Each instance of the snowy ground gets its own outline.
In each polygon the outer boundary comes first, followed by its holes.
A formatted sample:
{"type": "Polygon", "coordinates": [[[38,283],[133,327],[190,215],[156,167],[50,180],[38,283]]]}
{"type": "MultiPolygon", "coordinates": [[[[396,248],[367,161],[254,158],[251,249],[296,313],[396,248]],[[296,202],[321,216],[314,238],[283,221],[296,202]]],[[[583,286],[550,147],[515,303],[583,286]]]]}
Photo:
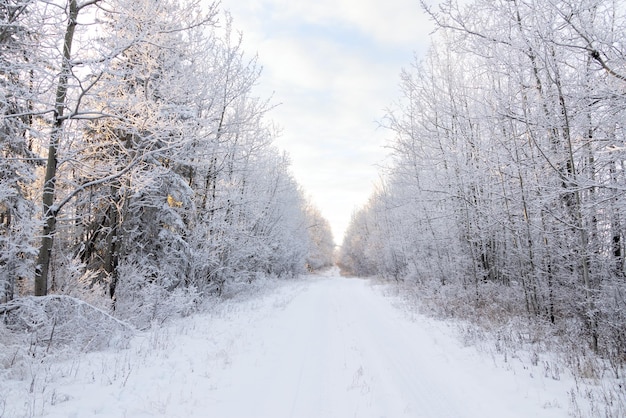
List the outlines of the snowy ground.
{"type": "Polygon", "coordinates": [[[225,303],[213,312],[188,318],[135,337],[129,350],[82,355],[72,360],[37,371],[22,381],[0,382],[0,396],[5,399],[4,414],[0,404],[0,416],[101,417],[272,417],[377,417],[473,418],[564,417],[568,415],[568,392],[571,381],[555,380],[522,366],[495,367],[493,360],[477,353],[475,349],[462,346],[442,324],[420,317],[410,319],[367,280],[342,278],[334,272],[286,283],[269,295],[225,303]]]}

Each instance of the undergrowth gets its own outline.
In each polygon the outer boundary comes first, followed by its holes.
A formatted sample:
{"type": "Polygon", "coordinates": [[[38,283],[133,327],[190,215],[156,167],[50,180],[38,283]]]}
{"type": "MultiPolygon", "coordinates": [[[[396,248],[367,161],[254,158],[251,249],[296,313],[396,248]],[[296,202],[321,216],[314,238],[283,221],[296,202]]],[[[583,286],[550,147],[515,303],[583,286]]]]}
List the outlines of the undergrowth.
{"type": "Polygon", "coordinates": [[[568,413],[574,418],[626,418],[626,370],[620,357],[600,356],[579,335],[584,325],[577,319],[562,320],[556,324],[543,318],[528,315],[523,306],[519,306],[500,288],[491,292],[487,289],[478,294],[473,291],[451,286],[434,288],[411,282],[393,281],[393,295],[401,299],[405,307],[436,319],[452,320],[462,344],[475,347],[480,351],[492,356],[496,364],[503,365],[515,359],[523,364],[531,374],[539,372],[549,379],[560,380],[566,376],[574,382],[568,393],[568,413]]]}

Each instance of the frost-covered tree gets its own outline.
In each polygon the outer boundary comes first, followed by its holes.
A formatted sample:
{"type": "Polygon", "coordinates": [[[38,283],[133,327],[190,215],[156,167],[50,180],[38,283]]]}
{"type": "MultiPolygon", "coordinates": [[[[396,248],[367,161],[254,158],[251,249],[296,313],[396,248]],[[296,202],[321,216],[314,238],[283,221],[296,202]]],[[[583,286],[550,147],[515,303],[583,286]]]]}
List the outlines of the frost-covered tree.
{"type": "MultiPolygon", "coordinates": [[[[303,272],[308,258],[317,259],[325,238],[309,236],[308,206],[289,171],[289,161],[271,145],[276,134],[267,118],[272,105],[252,92],[261,72],[255,56],[248,60],[242,49],[242,36],[234,32],[229,14],[219,15],[217,5],[199,1],[69,0],[54,2],[8,2],[2,41],[7,53],[3,57],[3,128],[2,226],[2,258],[6,299],[12,297],[17,277],[34,278],[36,295],[56,292],[112,298],[116,308],[131,316],[132,306],[149,306],[169,300],[177,304],[184,293],[190,298],[252,281],[262,275],[287,276],[303,272]],[[33,258],[32,239],[38,236],[31,209],[40,200],[43,226],[37,260],[33,258]],[[27,48],[31,41],[37,48],[27,48]]],[[[145,308],[139,316],[147,316],[151,309],[145,308]]]]}
{"type": "Polygon", "coordinates": [[[34,46],[43,34],[37,32],[38,16],[34,6],[35,1],[1,0],[0,5],[0,303],[14,298],[18,281],[32,278],[32,259],[36,224],[34,220],[34,205],[30,198],[32,184],[34,180],[37,157],[33,150],[33,139],[37,136],[34,128],[36,113],[36,77],[41,76],[39,50],[34,46]]]}
{"type": "Polygon", "coordinates": [[[110,306],[142,326],[188,309],[200,295],[228,291],[263,276],[289,276],[304,272],[308,262],[327,263],[329,241],[327,223],[317,215],[311,216],[310,207],[290,173],[288,159],[272,146],[276,134],[267,116],[273,105],[252,92],[261,72],[256,57],[248,59],[242,48],[242,36],[234,32],[229,14],[219,15],[217,5],[200,1],[70,0],[46,2],[7,0],[1,3],[3,25],[0,31],[2,100],[0,211],[0,262],[3,300],[13,298],[19,278],[35,279],[35,294],[63,293],[84,298],[103,307],[110,306]],[[41,239],[37,258],[32,239],[41,239]],[[33,214],[34,207],[41,205],[41,218],[33,214]]]}
{"type": "Polygon", "coordinates": [[[319,270],[333,265],[335,256],[335,245],[333,235],[328,221],[324,218],[319,210],[310,202],[305,208],[305,213],[307,221],[307,228],[309,239],[309,249],[307,259],[308,268],[312,270],[319,270]]]}
{"type": "Polygon", "coordinates": [[[402,98],[386,117],[386,124],[396,135],[391,144],[392,162],[383,186],[352,222],[343,252],[354,270],[407,278],[439,292],[444,285],[456,288],[451,294],[464,296],[468,305],[482,310],[487,300],[495,299],[513,314],[530,315],[562,329],[577,329],[593,348],[616,360],[613,347],[624,345],[618,334],[625,332],[613,319],[624,317],[623,303],[624,251],[623,195],[624,127],[624,56],[623,31],[626,26],[626,10],[615,2],[599,0],[578,2],[518,0],[503,2],[477,0],[462,6],[453,1],[444,1],[438,9],[427,9],[439,30],[428,56],[402,73],[402,98]]]}
{"type": "Polygon", "coordinates": [[[96,117],[87,123],[79,161],[70,165],[73,175],[79,174],[78,183],[95,185],[77,200],[77,216],[81,217],[81,238],[77,242],[81,260],[91,270],[99,272],[99,281],[107,284],[110,296],[114,297],[118,279],[117,267],[122,262],[138,264],[151,271],[151,279],[171,290],[183,284],[191,271],[188,245],[184,239],[194,220],[195,210],[192,190],[184,177],[186,171],[183,167],[192,143],[200,134],[197,111],[199,96],[206,91],[193,64],[202,60],[207,54],[200,48],[208,46],[206,41],[196,45],[189,42],[201,31],[211,30],[215,24],[215,7],[203,10],[194,2],[112,1],[101,11],[102,30],[95,37],[107,61],[96,61],[91,65],[93,77],[98,77],[97,83],[85,100],[87,106],[94,109],[96,117]],[[97,183],[102,178],[109,179],[106,183],[97,183]]]}

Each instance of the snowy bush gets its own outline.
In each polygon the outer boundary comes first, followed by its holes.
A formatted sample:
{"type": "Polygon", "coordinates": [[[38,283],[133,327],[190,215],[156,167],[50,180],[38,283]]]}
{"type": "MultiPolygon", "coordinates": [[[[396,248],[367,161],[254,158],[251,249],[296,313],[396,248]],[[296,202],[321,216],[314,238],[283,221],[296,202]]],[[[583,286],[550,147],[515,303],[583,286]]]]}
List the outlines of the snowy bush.
{"type": "Polygon", "coordinates": [[[136,263],[130,263],[119,266],[120,278],[115,295],[115,315],[131,323],[139,329],[147,329],[153,324],[161,324],[169,318],[188,315],[194,310],[200,295],[194,286],[186,287],[177,287],[170,290],[164,284],[168,279],[159,276],[158,272],[154,271],[148,266],[143,266],[136,263]]]}
{"type": "Polygon", "coordinates": [[[55,294],[70,296],[81,300],[106,312],[110,311],[112,304],[111,298],[107,295],[107,287],[108,283],[102,279],[102,274],[86,268],[85,264],[76,258],[64,257],[58,264],[58,268],[54,275],[53,288],[55,294]]]}
{"type": "Polygon", "coordinates": [[[113,317],[106,312],[74,297],[62,295],[49,295],[45,297],[28,297],[16,299],[0,307],[3,316],[5,331],[28,336],[31,346],[47,351],[54,349],[67,348],[83,351],[92,351],[110,347],[118,347],[124,344],[126,337],[133,331],[131,326],[113,317]]]}
{"type": "Polygon", "coordinates": [[[80,352],[103,350],[109,348],[126,348],[129,337],[135,332],[130,325],[113,317],[106,312],[74,297],[62,295],[50,295],[43,297],[27,297],[15,299],[7,304],[0,305],[2,320],[0,324],[0,379],[12,378],[21,379],[37,374],[39,369],[58,359],[68,358],[80,352]]]}

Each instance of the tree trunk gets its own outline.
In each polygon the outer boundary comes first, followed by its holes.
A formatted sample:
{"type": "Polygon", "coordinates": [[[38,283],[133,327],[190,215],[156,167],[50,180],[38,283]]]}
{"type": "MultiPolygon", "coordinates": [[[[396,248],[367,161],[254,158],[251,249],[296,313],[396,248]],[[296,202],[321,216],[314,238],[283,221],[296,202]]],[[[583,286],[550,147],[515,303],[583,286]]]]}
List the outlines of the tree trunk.
{"type": "Polygon", "coordinates": [[[57,166],[57,151],[62,131],[64,120],[64,110],[68,87],[68,80],[71,70],[71,48],[75,30],[78,11],[77,0],[69,0],[69,13],[64,40],[62,65],[55,97],[54,122],[50,138],[42,199],[43,207],[43,218],[45,222],[42,240],[38,255],[35,276],[35,296],[46,296],[48,288],[48,275],[56,223],[57,210],[54,206],[56,176],[57,166]]]}

